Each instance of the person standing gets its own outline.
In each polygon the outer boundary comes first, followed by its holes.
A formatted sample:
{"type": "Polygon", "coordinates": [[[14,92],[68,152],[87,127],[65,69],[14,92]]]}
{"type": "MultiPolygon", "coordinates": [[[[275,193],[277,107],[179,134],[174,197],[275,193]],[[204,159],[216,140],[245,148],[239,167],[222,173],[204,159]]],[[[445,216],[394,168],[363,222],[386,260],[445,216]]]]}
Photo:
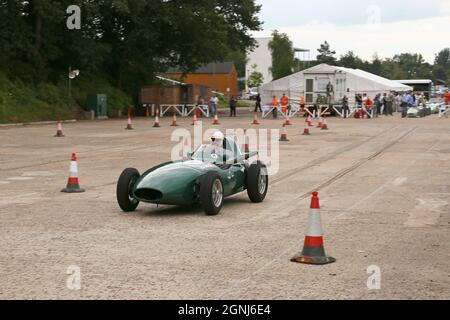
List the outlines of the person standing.
{"type": "Polygon", "coordinates": [[[414,99],[411,93],[412,92],[406,92],[408,93],[404,95],[402,102],[402,118],[406,118],[407,116],[408,109],[414,106],[414,99]]]}
{"type": "Polygon", "coordinates": [[[286,114],[287,112],[287,110],[289,102],[289,98],[283,93],[283,95],[280,101],[281,103],[281,110],[283,114],[286,114]]]}
{"type": "Polygon", "coordinates": [[[261,101],[261,95],[258,93],[256,97],[256,100],[255,111],[254,111],[255,113],[259,111],[258,110],[261,112],[262,112],[261,101]]]}
{"type": "Polygon", "coordinates": [[[379,114],[381,114],[381,107],[382,103],[381,98],[381,94],[377,94],[374,99],[374,117],[378,117],[379,114]]]}
{"type": "Polygon", "coordinates": [[[347,96],[345,94],[342,100],[343,109],[342,110],[343,114],[343,118],[347,118],[350,112],[349,105],[349,101],[347,96]]]}
{"type": "Polygon", "coordinates": [[[393,111],[394,99],[394,95],[392,91],[390,93],[386,95],[385,100],[386,115],[393,116],[393,111]]]}
{"type": "Polygon", "coordinates": [[[234,96],[232,96],[229,102],[230,112],[230,117],[236,117],[237,100],[236,99],[234,96]]]}
{"type": "Polygon", "coordinates": [[[327,95],[327,101],[328,105],[331,105],[332,103],[333,98],[334,94],[334,88],[331,82],[330,80],[326,87],[327,95]]]}
{"type": "Polygon", "coordinates": [[[215,116],[217,113],[217,108],[219,101],[218,97],[214,96],[212,96],[210,100],[209,107],[210,105],[210,110],[211,114],[215,116]]]}
{"type": "Polygon", "coordinates": [[[450,104],[450,93],[448,89],[447,89],[444,94],[444,99],[446,107],[447,106],[450,104]]]}

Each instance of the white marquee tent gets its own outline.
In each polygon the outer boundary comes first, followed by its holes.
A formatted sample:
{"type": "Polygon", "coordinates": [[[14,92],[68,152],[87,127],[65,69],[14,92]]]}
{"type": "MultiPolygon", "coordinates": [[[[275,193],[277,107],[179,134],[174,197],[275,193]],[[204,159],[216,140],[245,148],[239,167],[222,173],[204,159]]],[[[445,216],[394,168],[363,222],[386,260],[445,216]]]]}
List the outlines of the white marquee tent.
{"type": "Polygon", "coordinates": [[[403,92],[414,89],[412,87],[369,73],[363,70],[332,66],[327,64],[321,64],[302,71],[272,82],[262,85],[259,89],[263,104],[270,104],[271,100],[274,95],[279,99],[284,93],[292,100],[297,102],[301,97],[305,98],[306,103],[314,103],[319,95],[326,96],[326,87],[330,82],[334,88],[334,103],[339,103],[345,94],[349,99],[350,103],[354,102],[355,93],[366,93],[373,98],[378,93],[383,93],[393,91],[403,92]]]}

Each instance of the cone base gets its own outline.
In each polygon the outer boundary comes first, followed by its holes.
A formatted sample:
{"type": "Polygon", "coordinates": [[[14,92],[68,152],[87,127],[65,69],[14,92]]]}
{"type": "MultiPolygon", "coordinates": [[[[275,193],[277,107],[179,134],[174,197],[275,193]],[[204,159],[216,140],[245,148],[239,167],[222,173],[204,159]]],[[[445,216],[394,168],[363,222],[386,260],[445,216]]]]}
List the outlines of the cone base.
{"type": "Polygon", "coordinates": [[[66,193],[84,193],[85,191],[85,189],[77,188],[79,189],[65,188],[61,190],[61,192],[66,193]]]}
{"type": "Polygon", "coordinates": [[[327,126],[322,126],[321,130],[329,130],[327,126]]]}
{"type": "Polygon", "coordinates": [[[158,124],[154,124],[153,126],[154,128],[158,128],[161,126],[158,124]]]}
{"type": "Polygon", "coordinates": [[[290,140],[286,138],[280,138],[279,141],[282,142],[289,142],[290,140]]]}
{"type": "Polygon", "coordinates": [[[310,132],[305,132],[301,135],[308,136],[312,135],[311,134],[310,132]]]}
{"type": "Polygon", "coordinates": [[[124,129],[126,130],[133,130],[135,129],[131,127],[127,127],[127,128],[124,129]]]}
{"type": "Polygon", "coordinates": [[[65,137],[65,135],[61,133],[62,134],[59,133],[53,136],[56,137],[65,137]]]}
{"type": "Polygon", "coordinates": [[[179,125],[177,124],[171,124],[172,127],[177,127],[179,125]]]}
{"type": "Polygon", "coordinates": [[[291,260],[291,262],[303,264],[314,265],[323,265],[330,264],[336,262],[336,259],[332,257],[308,257],[301,255],[300,255],[293,257],[291,260]]]}

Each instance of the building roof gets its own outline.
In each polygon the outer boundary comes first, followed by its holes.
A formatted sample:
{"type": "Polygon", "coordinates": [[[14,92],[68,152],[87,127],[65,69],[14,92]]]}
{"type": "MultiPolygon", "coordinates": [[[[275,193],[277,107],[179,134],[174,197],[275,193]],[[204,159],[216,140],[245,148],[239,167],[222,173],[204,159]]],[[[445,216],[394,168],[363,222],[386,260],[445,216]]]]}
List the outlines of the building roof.
{"type": "MultiPolygon", "coordinates": [[[[193,74],[227,74],[231,73],[234,67],[234,63],[232,62],[223,62],[221,63],[211,63],[202,65],[201,67],[196,70],[192,72],[189,73],[193,74]]],[[[184,72],[178,67],[174,67],[176,68],[169,68],[169,70],[165,73],[170,74],[181,74],[184,72]]]]}
{"type": "Polygon", "coordinates": [[[407,80],[393,80],[393,81],[404,84],[432,84],[433,81],[429,79],[409,79],[407,80]]]}

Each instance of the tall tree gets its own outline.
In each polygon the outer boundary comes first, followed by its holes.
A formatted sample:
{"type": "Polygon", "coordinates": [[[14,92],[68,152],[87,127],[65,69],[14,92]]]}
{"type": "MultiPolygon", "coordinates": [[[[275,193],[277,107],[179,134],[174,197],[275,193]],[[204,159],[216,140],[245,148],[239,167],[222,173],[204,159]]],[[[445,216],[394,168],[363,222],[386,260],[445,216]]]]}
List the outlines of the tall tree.
{"type": "Polygon", "coordinates": [[[319,49],[317,50],[319,53],[317,57],[317,60],[319,63],[334,64],[336,63],[336,59],[334,55],[336,54],[336,51],[331,50],[330,44],[326,41],[322,44],[321,44],[319,49]]]}
{"type": "Polygon", "coordinates": [[[292,74],[294,66],[294,50],[293,43],[285,33],[279,33],[276,29],[272,34],[272,38],[269,44],[269,48],[272,54],[272,66],[271,70],[274,81],[275,80],[279,79],[292,74]]]}
{"type": "Polygon", "coordinates": [[[339,65],[345,67],[356,69],[360,69],[362,68],[364,63],[362,59],[357,56],[353,51],[349,51],[349,52],[341,56],[338,62],[339,65]]]}

